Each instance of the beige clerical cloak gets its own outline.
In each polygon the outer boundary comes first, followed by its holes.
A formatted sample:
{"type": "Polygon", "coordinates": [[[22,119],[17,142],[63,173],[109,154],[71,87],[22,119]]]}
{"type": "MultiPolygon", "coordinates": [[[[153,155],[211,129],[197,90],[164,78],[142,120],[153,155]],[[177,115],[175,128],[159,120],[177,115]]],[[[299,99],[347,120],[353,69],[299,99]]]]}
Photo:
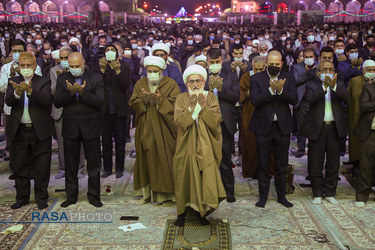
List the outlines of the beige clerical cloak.
{"type": "Polygon", "coordinates": [[[360,147],[360,143],[356,136],[354,136],[354,130],[356,126],[360,116],[361,112],[359,106],[359,99],[362,92],[363,87],[365,83],[365,78],[361,75],[355,77],[350,80],[348,88],[349,99],[348,102],[348,110],[349,132],[349,161],[351,162],[358,161],[360,153],[359,152],[360,147]]]}
{"type": "Polygon", "coordinates": [[[217,100],[213,93],[208,92],[207,97],[207,105],[199,114],[197,120],[193,120],[192,113],[189,109],[190,103],[190,98],[188,92],[180,94],[177,98],[174,116],[174,120],[177,126],[177,145],[173,163],[175,180],[175,191],[177,206],[177,214],[180,215],[185,211],[185,207],[188,206],[199,212],[202,217],[212,212],[218,208],[219,204],[226,196],[220,175],[219,170],[222,154],[222,137],[220,124],[221,120],[221,115],[219,105],[217,100]]]}
{"type": "Polygon", "coordinates": [[[161,99],[159,105],[146,105],[142,96],[142,88],[146,92],[150,92],[149,84],[146,77],[140,79],[135,85],[133,93],[130,99],[129,104],[136,113],[136,124],[135,137],[136,159],[134,169],[134,187],[135,193],[143,188],[148,187],[155,192],[174,194],[173,177],[173,156],[175,151],[176,141],[176,126],[173,120],[174,108],[176,97],[180,94],[180,90],[176,82],[170,78],[164,75],[155,91],[160,90],[161,99]]]}

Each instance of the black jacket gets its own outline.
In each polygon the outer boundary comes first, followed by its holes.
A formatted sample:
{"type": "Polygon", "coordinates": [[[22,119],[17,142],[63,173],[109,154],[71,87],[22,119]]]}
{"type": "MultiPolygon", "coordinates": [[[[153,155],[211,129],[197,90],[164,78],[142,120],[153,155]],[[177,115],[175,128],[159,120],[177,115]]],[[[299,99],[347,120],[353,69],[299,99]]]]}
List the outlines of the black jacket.
{"type": "Polygon", "coordinates": [[[101,74],[86,69],[82,77],[82,84],[86,81],[86,86],[82,95],[77,99],[75,94],[71,94],[67,89],[66,80],[73,84],[75,81],[75,77],[69,72],[61,74],[57,79],[56,92],[54,98],[54,103],[57,108],[63,107],[63,114],[62,137],[69,139],[77,139],[80,131],[84,139],[88,140],[100,137],[101,135],[102,121],[105,106],[104,97],[103,79],[101,74]]]}
{"type": "Polygon", "coordinates": [[[121,65],[121,71],[118,76],[107,64],[106,72],[102,74],[104,83],[105,105],[105,110],[109,109],[108,108],[108,97],[110,92],[112,92],[114,99],[115,104],[117,113],[117,117],[123,117],[129,114],[130,109],[128,104],[127,91],[131,82],[130,75],[129,65],[124,61],[120,61],[121,65]]]}
{"type": "MultiPolygon", "coordinates": [[[[323,124],[324,120],[325,104],[325,93],[322,86],[322,81],[316,76],[315,81],[309,81],[306,86],[305,98],[309,105],[309,106],[306,118],[301,128],[300,133],[305,136],[312,140],[318,140],[323,124]]],[[[347,103],[348,99],[348,94],[344,83],[341,79],[337,79],[337,84],[336,91],[330,90],[331,101],[332,111],[338,134],[340,138],[345,136],[347,133],[347,121],[346,117],[345,110],[343,103],[347,103]]]]}
{"type": "MultiPolygon", "coordinates": [[[[31,80],[32,93],[29,97],[29,112],[34,130],[39,140],[44,140],[52,136],[53,131],[52,126],[53,121],[51,115],[52,100],[51,89],[51,83],[49,78],[42,77],[34,74],[33,78],[31,80]]],[[[8,106],[12,107],[12,110],[9,121],[7,125],[7,137],[12,140],[14,139],[18,129],[23,112],[24,106],[24,99],[25,93],[23,93],[19,99],[16,99],[12,85],[8,81],[8,86],[5,101],[8,106]]],[[[11,80],[18,84],[25,80],[22,75],[17,77],[8,79],[11,80]]]]}
{"type": "MultiPolygon", "coordinates": [[[[218,93],[219,104],[223,120],[228,130],[231,134],[235,134],[237,130],[236,125],[235,105],[239,100],[240,91],[238,78],[236,73],[232,72],[228,64],[223,64],[221,72],[219,75],[223,78],[223,84],[222,91],[218,93]]],[[[208,77],[205,86],[205,90],[209,90],[209,79],[208,77]]]]}
{"type": "Polygon", "coordinates": [[[354,135],[362,142],[363,142],[370,136],[371,132],[371,127],[375,114],[375,85],[373,84],[365,84],[362,91],[359,102],[361,113],[360,117],[354,131],[354,135]]]}
{"type": "Polygon", "coordinates": [[[279,126],[284,135],[289,135],[293,129],[293,123],[289,105],[295,105],[298,100],[295,82],[293,75],[286,72],[281,71],[278,79],[287,79],[282,92],[280,95],[271,95],[269,90],[270,84],[269,85],[270,78],[267,71],[263,71],[252,76],[251,75],[250,94],[252,104],[256,107],[251,121],[249,129],[256,134],[267,135],[271,132],[274,116],[276,113],[279,126]]]}

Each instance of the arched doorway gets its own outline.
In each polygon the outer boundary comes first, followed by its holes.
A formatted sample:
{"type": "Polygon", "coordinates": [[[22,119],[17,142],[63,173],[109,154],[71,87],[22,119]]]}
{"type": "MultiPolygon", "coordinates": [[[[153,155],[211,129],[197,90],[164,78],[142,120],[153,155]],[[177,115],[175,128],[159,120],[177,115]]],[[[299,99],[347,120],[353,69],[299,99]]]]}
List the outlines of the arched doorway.
{"type": "Polygon", "coordinates": [[[375,20],[374,15],[368,15],[370,14],[374,12],[375,12],[375,2],[371,1],[367,1],[364,5],[363,11],[363,15],[367,15],[362,18],[362,20],[365,22],[371,22],[375,20]]]}
{"type": "MultiPolygon", "coordinates": [[[[76,11],[74,5],[65,1],[60,7],[62,14],[67,15],[74,13],[76,11]]],[[[64,16],[63,19],[64,22],[68,21],[69,22],[75,22],[77,21],[76,18],[70,17],[68,16],[64,16]]]]}
{"type": "MultiPolygon", "coordinates": [[[[18,13],[23,11],[22,8],[21,4],[15,1],[11,1],[6,4],[6,11],[11,13],[14,14],[18,13]]],[[[13,22],[17,23],[21,23],[23,22],[23,18],[18,16],[9,16],[7,20],[13,22]]]]}
{"type": "Polygon", "coordinates": [[[296,8],[297,12],[299,10],[308,10],[308,5],[303,1],[299,1],[299,3],[297,5],[297,10],[296,8]]]}
{"type": "MultiPolygon", "coordinates": [[[[88,16],[90,14],[88,13],[93,11],[93,7],[89,4],[85,2],[84,2],[79,6],[78,7],[78,12],[81,14],[88,16]]],[[[87,22],[87,18],[83,17],[79,19],[79,22],[87,22]]]]}
{"type": "Polygon", "coordinates": [[[110,10],[110,8],[108,4],[103,1],[100,1],[99,4],[99,8],[101,12],[109,12],[110,10]]]}
{"type": "Polygon", "coordinates": [[[310,10],[321,10],[325,11],[326,9],[326,4],[325,4],[321,1],[319,0],[315,2],[311,5],[310,10]]]}
{"type": "MultiPolygon", "coordinates": [[[[26,13],[30,14],[34,14],[40,12],[40,9],[38,4],[37,3],[30,0],[24,5],[24,9],[26,13]]],[[[25,18],[26,19],[30,22],[39,22],[40,20],[40,18],[35,16],[30,16],[25,18]]]]}
{"type": "MultiPolygon", "coordinates": [[[[354,15],[360,15],[361,13],[361,5],[358,1],[354,0],[352,1],[350,1],[346,6],[346,11],[354,15]]],[[[360,17],[358,16],[351,16],[349,15],[345,17],[345,22],[349,22],[360,21],[360,17]]]]}
{"type": "Polygon", "coordinates": [[[54,15],[52,16],[44,17],[43,20],[45,22],[58,22],[59,18],[58,17],[58,9],[56,4],[51,1],[47,0],[42,6],[42,11],[50,15],[54,15]]]}
{"type": "MultiPolygon", "coordinates": [[[[343,11],[343,5],[340,1],[336,0],[330,4],[328,8],[329,13],[326,13],[328,16],[337,14],[343,11]]],[[[331,17],[326,20],[326,21],[331,22],[342,22],[344,21],[344,17],[342,16],[334,16],[336,17],[331,17]]]]}

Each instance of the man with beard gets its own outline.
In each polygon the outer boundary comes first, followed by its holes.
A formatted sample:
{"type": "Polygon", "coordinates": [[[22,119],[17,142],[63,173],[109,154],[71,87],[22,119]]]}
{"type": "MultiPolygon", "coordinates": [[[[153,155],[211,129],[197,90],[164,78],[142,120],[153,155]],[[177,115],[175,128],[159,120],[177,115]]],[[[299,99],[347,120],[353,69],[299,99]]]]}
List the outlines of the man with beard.
{"type": "Polygon", "coordinates": [[[267,70],[251,77],[250,96],[255,109],[250,125],[250,128],[255,134],[259,157],[258,172],[259,194],[260,198],[256,205],[258,207],[265,207],[268,197],[270,182],[269,164],[272,148],[275,161],[275,183],[277,195],[277,201],[286,207],[291,207],[294,205],[286,199],[286,172],[288,164],[288,154],[290,141],[290,137],[293,127],[292,117],[290,111],[289,105],[295,105],[298,100],[294,78],[293,76],[281,71],[282,63],[282,56],[280,52],[276,51],[272,51],[268,54],[267,61],[267,70]]]}
{"type": "Polygon", "coordinates": [[[185,70],[183,78],[188,88],[188,93],[183,93],[177,97],[174,116],[174,120],[177,126],[177,145],[173,163],[175,180],[175,189],[178,219],[175,223],[176,226],[183,226],[186,213],[186,207],[191,207],[197,215],[202,225],[208,225],[209,223],[205,218],[205,216],[217,209],[221,201],[226,198],[224,187],[221,180],[219,170],[221,159],[222,151],[221,117],[220,108],[217,100],[212,92],[204,91],[204,87],[207,77],[207,72],[202,66],[196,65],[192,65],[185,70]]]}
{"type": "Polygon", "coordinates": [[[165,61],[162,57],[150,56],[145,58],[144,62],[147,72],[147,77],[141,78],[135,85],[134,90],[129,102],[130,107],[136,112],[136,128],[135,135],[136,159],[134,169],[134,184],[135,196],[143,196],[141,203],[146,203],[151,201],[164,202],[173,200],[174,187],[173,176],[173,159],[176,143],[176,127],[173,118],[174,106],[176,98],[180,91],[179,87],[175,81],[167,76],[163,76],[163,71],[166,67],[165,61]]]}

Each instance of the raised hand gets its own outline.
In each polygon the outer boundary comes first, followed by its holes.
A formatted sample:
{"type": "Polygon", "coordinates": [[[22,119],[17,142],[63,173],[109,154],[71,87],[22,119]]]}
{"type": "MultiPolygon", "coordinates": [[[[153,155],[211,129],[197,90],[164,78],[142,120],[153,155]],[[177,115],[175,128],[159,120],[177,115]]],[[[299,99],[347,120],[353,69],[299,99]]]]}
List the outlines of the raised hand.
{"type": "Polygon", "coordinates": [[[151,99],[150,93],[146,92],[143,87],[142,89],[142,97],[146,105],[150,103],[150,97],[151,99]]]}
{"type": "Polygon", "coordinates": [[[76,90],[74,91],[80,95],[82,95],[85,87],[86,87],[87,84],[85,80],[84,83],[81,85],[77,83],[76,82],[73,86],[73,88],[76,90]]]}
{"type": "Polygon", "coordinates": [[[237,63],[238,65],[237,61],[233,61],[231,64],[231,68],[232,72],[235,72],[236,70],[237,65],[238,67],[237,63]]]}
{"type": "Polygon", "coordinates": [[[193,95],[191,95],[190,98],[190,106],[191,112],[193,112],[197,103],[198,99],[197,95],[195,94],[193,95]]]}
{"type": "Polygon", "coordinates": [[[277,91],[277,87],[278,81],[276,80],[271,80],[270,78],[270,86],[273,92],[276,92],[277,91]]]}
{"type": "Polygon", "coordinates": [[[282,88],[283,90],[284,84],[285,86],[286,79],[279,79],[277,83],[277,91],[280,92],[281,92],[282,88]]]}
{"type": "Polygon", "coordinates": [[[216,87],[219,92],[223,91],[222,90],[223,84],[223,78],[219,77],[217,77],[216,82],[216,87]]]}
{"type": "Polygon", "coordinates": [[[207,101],[205,96],[201,93],[198,95],[198,102],[202,109],[206,107],[207,105],[207,101]]]}
{"type": "Polygon", "coordinates": [[[14,81],[10,80],[10,82],[17,95],[20,96],[22,95],[23,91],[22,86],[21,88],[20,84],[15,83],[14,81]]]}
{"type": "Polygon", "coordinates": [[[246,63],[240,62],[239,61],[239,66],[242,72],[245,72],[246,71],[247,67],[246,63]]]}
{"type": "Polygon", "coordinates": [[[120,73],[121,62],[120,64],[119,60],[114,60],[109,62],[108,63],[112,70],[114,70],[117,74],[120,73]]]}
{"type": "Polygon", "coordinates": [[[104,73],[106,69],[106,67],[108,62],[105,57],[102,57],[99,62],[100,70],[103,74],[104,73]]]}
{"type": "Polygon", "coordinates": [[[334,76],[332,80],[331,78],[328,83],[328,84],[332,89],[335,88],[337,80],[337,74],[336,72],[334,76]]]}
{"type": "Polygon", "coordinates": [[[66,79],[66,83],[68,91],[72,93],[76,93],[76,91],[72,84],[67,80],[66,79]]]}
{"type": "Polygon", "coordinates": [[[25,91],[29,96],[31,94],[32,90],[31,86],[32,82],[31,81],[28,83],[27,83],[24,81],[23,80],[20,84],[20,86],[24,92],[25,91]]]}

